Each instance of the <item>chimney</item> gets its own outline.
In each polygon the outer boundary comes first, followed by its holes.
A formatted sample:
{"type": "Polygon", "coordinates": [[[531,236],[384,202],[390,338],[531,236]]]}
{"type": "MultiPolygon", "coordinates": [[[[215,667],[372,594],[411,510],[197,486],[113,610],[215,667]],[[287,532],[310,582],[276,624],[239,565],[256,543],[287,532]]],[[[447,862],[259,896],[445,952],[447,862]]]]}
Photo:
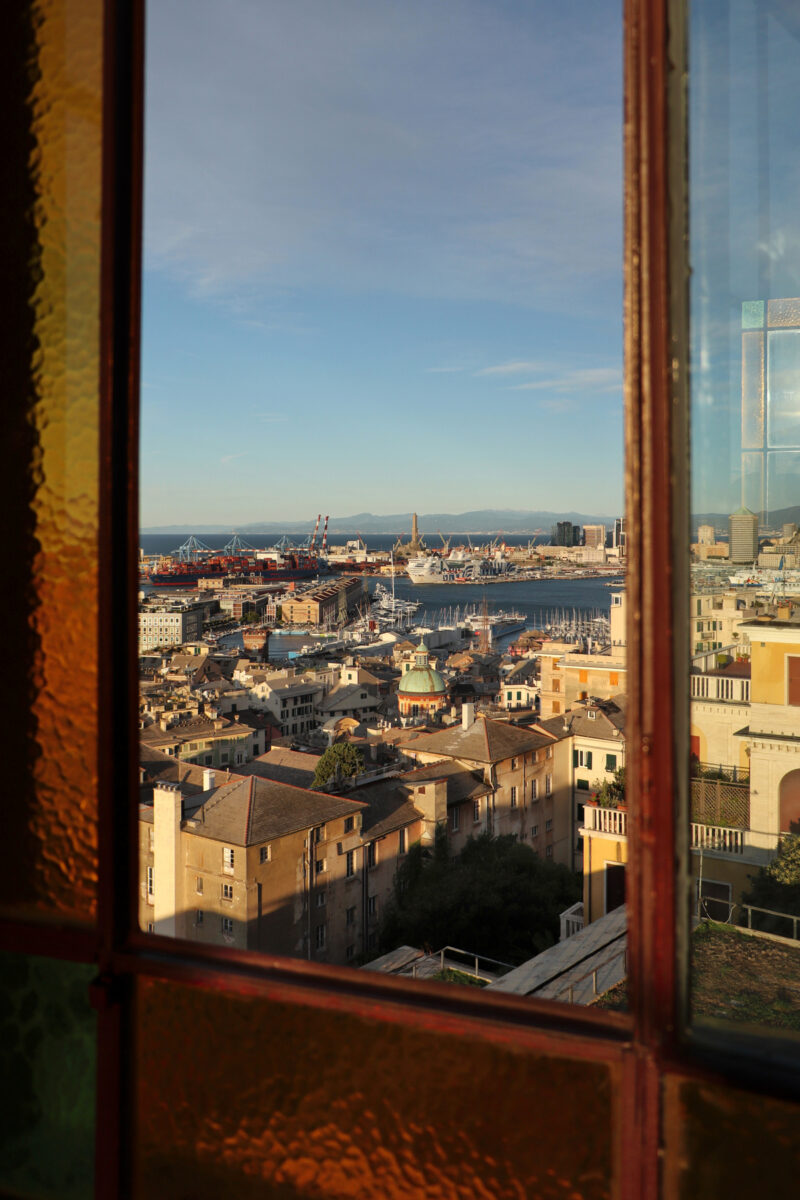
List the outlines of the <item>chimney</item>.
{"type": "Polygon", "coordinates": [[[154,926],[155,932],[165,936],[176,937],[180,859],[180,832],[183,798],[178,784],[158,783],[154,789],[154,926]]]}
{"type": "Polygon", "coordinates": [[[417,784],[412,786],[410,799],[414,806],[423,814],[424,824],[424,829],[421,840],[426,844],[432,842],[436,825],[446,822],[447,816],[447,779],[439,779],[417,784]]]}
{"type": "Polygon", "coordinates": [[[215,770],[206,767],[203,772],[203,791],[211,791],[215,786],[215,770]]]}
{"type": "Polygon", "coordinates": [[[462,729],[467,730],[471,727],[475,719],[475,708],[473,702],[465,702],[462,706],[462,729]]]}

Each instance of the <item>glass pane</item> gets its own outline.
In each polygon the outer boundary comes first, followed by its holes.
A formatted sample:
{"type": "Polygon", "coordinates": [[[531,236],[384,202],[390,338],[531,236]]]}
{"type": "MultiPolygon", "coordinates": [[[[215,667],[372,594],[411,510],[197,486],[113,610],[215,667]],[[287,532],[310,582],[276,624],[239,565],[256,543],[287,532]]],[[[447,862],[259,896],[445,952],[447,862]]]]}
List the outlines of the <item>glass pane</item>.
{"type": "Polygon", "coordinates": [[[89,1003],[88,985],[97,972],[95,967],[5,953],[0,954],[0,977],[3,983],[0,1034],[0,1124],[0,1188],[3,1194],[59,1200],[81,1200],[93,1196],[95,1096],[95,1015],[89,1003]]]}
{"type": "Polygon", "coordinates": [[[138,1135],[137,1196],[169,1200],[190,1195],[197,1200],[234,1194],[242,1200],[265,1193],[296,1196],[409,1196],[431,1192],[444,1196],[599,1198],[611,1196],[619,1107],[610,1070],[605,1065],[538,1055],[459,1034],[397,1026],[347,1014],[142,980],[139,984],[137,1078],[138,1135]],[[185,1041],[187,1029],[192,1031],[191,1049],[176,1072],[172,1047],[185,1041]],[[520,1119],[520,1097],[525,1097],[527,1119],[520,1119]],[[581,1129],[580,1152],[576,1152],[574,1129],[581,1129]],[[491,1104],[487,1104],[487,1080],[491,1080],[491,1104]]]}
{"type": "Polygon", "coordinates": [[[229,3],[152,4],[149,16],[142,420],[141,742],[140,925],[157,934],[585,1003],[625,976],[625,637],[621,401],[621,8],[616,2],[566,9],[457,3],[448,10],[415,0],[400,19],[391,7],[229,3]],[[584,835],[597,839],[587,879],[584,835]]]}
{"type": "Polygon", "coordinates": [[[800,1031],[800,679],[793,664],[800,663],[800,225],[796,200],[800,128],[793,114],[800,98],[800,19],[796,5],[780,0],[699,0],[691,5],[689,98],[693,519],[691,714],[692,757],[691,814],[692,1008],[697,1023],[720,1020],[797,1035],[800,1031]]]}
{"type": "MultiPolygon", "coordinates": [[[[97,582],[99,367],[99,258],[100,245],[102,0],[54,0],[32,5],[32,44],[27,57],[30,89],[27,106],[31,200],[27,230],[31,243],[27,266],[32,282],[28,296],[27,389],[12,399],[30,456],[25,492],[31,503],[26,518],[31,537],[26,550],[35,555],[30,580],[24,585],[27,562],[14,563],[8,586],[21,588],[19,610],[30,613],[24,645],[32,660],[25,664],[32,681],[32,726],[13,750],[29,763],[36,785],[29,803],[7,805],[9,852],[3,877],[0,905],[18,915],[58,914],[59,919],[90,919],[95,913],[97,873],[96,797],[97,757],[97,582]]],[[[28,711],[20,685],[19,712],[28,711]]]]}
{"type": "Polygon", "coordinates": [[[800,1144],[797,1137],[797,1106],[760,1095],[756,1096],[726,1085],[703,1084],[678,1077],[668,1077],[665,1086],[664,1130],[665,1152],[664,1194],[678,1200],[705,1200],[710,1198],[784,1195],[800,1170],[800,1144]]]}

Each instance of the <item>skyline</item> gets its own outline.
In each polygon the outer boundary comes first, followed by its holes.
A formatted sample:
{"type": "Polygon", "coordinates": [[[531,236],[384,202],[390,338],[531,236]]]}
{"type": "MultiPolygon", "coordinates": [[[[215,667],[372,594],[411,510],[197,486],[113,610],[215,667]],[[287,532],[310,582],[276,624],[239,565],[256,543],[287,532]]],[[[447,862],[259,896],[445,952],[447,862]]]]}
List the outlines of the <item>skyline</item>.
{"type": "Polygon", "coordinates": [[[403,8],[360,0],[336,10],[314,0],[286,6],[196,3],[187,21],[185,0],[151,7],[148,30],[142,373],[142,525],[273,520],[296,519],[298,467],[303,468],[303,509],[333,513],[378,508],[448,511],[475,508],[476,481],[492,506],[620,512],[622,503],[621,301],[621,24],[617,5],[580,3],[558,13],[541,4],[411,4],[403,8]]]}

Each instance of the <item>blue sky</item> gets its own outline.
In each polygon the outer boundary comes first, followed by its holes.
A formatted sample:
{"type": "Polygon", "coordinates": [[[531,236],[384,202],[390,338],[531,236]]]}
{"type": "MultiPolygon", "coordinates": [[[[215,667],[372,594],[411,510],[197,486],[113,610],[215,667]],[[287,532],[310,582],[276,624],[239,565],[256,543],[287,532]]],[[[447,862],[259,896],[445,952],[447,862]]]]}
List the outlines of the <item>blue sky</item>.
{"type": "Polygon", "coordinates": [[[481,507],[620,511],[622,500],[621,304],[621,21],[619,0],[505,3],[501,0],[160,0],[149,5],[142,392],[142,524],[240,523],[358,512],[459,511],[481,507]]]}

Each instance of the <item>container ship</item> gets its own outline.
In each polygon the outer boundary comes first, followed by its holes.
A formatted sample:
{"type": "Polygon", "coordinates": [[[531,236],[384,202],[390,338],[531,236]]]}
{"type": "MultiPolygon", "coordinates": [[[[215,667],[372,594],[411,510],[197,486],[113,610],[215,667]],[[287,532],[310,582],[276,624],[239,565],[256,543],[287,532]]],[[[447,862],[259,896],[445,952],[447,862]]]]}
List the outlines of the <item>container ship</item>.
{"type": "Polygon", "coordinates": [[[314,578],[321,569],[317,556],[298,550],[286,553],[275,553],[267,558],[257,555],[215,555],[193,561],[177,561],[167,566],[162,566],[148,575],[146,581],[155,587],[196,587],[201,580],[229,578],[238,582],[257,585],[314,578]]]}

